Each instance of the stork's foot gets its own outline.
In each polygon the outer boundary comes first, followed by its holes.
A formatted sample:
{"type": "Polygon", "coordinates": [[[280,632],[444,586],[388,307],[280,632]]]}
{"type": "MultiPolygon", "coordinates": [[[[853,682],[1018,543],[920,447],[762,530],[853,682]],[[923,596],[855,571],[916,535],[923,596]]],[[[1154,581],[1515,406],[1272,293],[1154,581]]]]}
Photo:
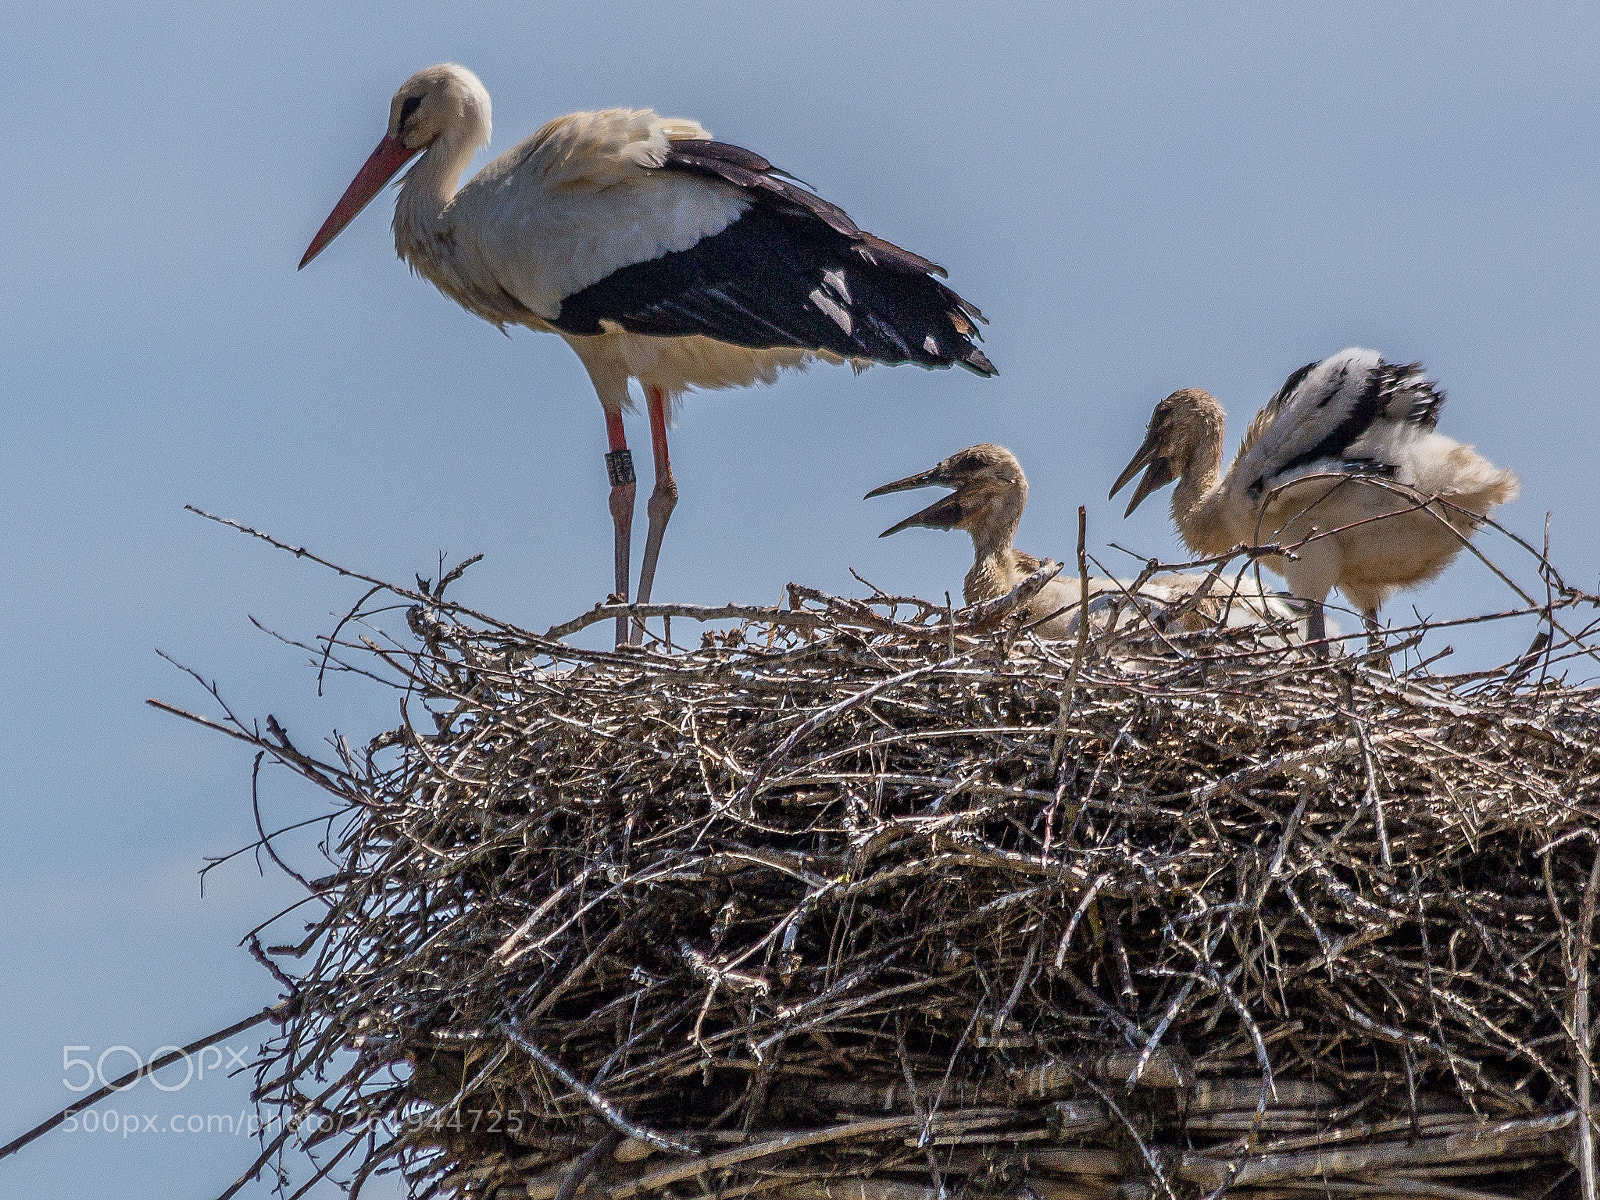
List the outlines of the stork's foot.
{"type": "MultiPolygon", "coordinates": [[[[647,603],[652,593],[654,576],[666,527],[678,500],[678,489],[669,469],[664,476],[659,476],[647,504],[648,530],[637,595],[639,604],[647,603]]],[[[639,617],[634,624],[633,640],[636,644],[643,639],[644,619],[639,617]]]]}
{"type": "MultiPolygon", "coordinates": [[[[609,505],[614,524],[614,553],[615,593],[625,604],[628,598],[631,557],[631,524],[635,507],[636,489],[630,451],[623,449],[606,454],[607,469],[612,483],[609,505]]],[[[628,617],[619,615],[616,624],[616,646],[620,648],[628,641],[628,617]]]]}

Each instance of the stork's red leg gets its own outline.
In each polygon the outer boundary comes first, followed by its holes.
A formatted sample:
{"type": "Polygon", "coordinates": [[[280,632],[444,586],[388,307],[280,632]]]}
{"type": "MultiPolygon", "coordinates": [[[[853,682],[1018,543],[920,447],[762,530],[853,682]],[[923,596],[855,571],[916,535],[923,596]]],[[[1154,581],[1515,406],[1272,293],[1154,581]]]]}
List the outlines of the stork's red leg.
{"type": "MultiPolygon", "coordinates": [[[[606,411],[606,422],[610,449],[605,458],[611,485],[609,504],[614,523],[615,593],[624,603],[628,599],[631,553],[631,523],[634,511],[636,487],[631,454],[626,444],[621,414],[606,411]]],[[[616,643],[620,648],[628,639],[628,619],[618,616],[616,626],[616,643]]]]}
{"type": "MultiPolygon", "coordinates": [[[[678,490],[671,471],[668,449],[666,423],[666,396],[660,388],[646,385],[645,390],[650,421],[655,471],[655,484],[647,506],[648,528],[638,592],[638,604],[648,603],[665,529],[678,499],[678,490]]],[[[642,640],[643,618],[635,623],[634,641],[642,640]]]]}
{"type": "Polygon", "coordinates": [[[1392,662],[1387,653],[1387,645],[1383,635],[1382,628],[1377,619],[1377,609],[1363,610],[1362,615],[1367,634],[1368,649],[1374,656],[1374,666],[1392,671],[1392,662]]]}

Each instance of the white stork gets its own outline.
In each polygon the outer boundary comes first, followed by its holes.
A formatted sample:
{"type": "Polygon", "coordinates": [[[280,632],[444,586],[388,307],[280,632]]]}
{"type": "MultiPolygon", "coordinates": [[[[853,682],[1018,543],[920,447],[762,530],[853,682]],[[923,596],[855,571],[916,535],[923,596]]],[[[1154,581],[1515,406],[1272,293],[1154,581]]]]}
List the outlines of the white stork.
{"type": "MultiPolygon", "coordinates": [[[[873,489],[865,498],[930,486],[952,487],[954,492],[879,534],[882,538],[912,527],[966,530],[973,541],[974,563],[963,581],[963,596],[968,605],[1004,596],[1043,565],[1042,561],[1012,544],[1027,501],[1028,483],[1018,460],[1008,449],[991,443],[963,448],[926,471],[873,489]]],[[[1178,628],[1191,631],[1222,623],[1233,626],[1296,621],[1296,613],[1283,601],[1264,594],[1255,582],[1242,577],[1214,583],[1210,592],[1178,621],[1178,628]]],[[[1076,574],[1055,577],[1023,607],[1023,616],[1042,637],[1057,638],[1076,632],[1081,607],[1082,585],[1076,574]]],[[[1158,626],[1167,624],[1166,610],[1178,607],[1207,583],[1205,574],[1166,573],[1153,576],[1138,589],[1137,602],[1158,626]]],[[[1092,576],[1089,581],[1090,611],[1100,612],[1133,595],[1131,581],[1092,576]]],[[[1123,621],[1134,614],[1124,609],[1123,621]]]]}
{"type": "Polygon", "coordinates": [[[1194,388],[1177,391],[1156,405],[1143,444],[1110,490],[1113,496],[1142,468],[1145,472],[1126,510],[1130,514],[1151,492],[1176,479],[1171,514],[1186,544],[1199,555],[1219,555],[1241,545],[1294,544],[1294,557],[1270,556],[1261,561],[1285,577],[1293,594],[1313,604],[1311,640],[1322,639],[1322,603],[1333,588],[1342,589],[1375,631],[1377,610],[1393,590],[1431,580],[1447,566],[1494,506],[1514,500],[1520,485],[1512,471],[1496,468],[1472,449],[1434,431],[1444,396],[1416,364],[1390,365],[1374,351],[1352,348],[1296,370],[1251,423],[1232,465],[1222,474],[1225,410],[1210,394],[1194,388]],[[1399,485],[1419,495],[1417,501],[1386,486],[1363,484],[1364,478],[1399,485]]]}
{"type": "MultiPolygon", "coordinates": [[[[945,273],[933,263],[858,229],[848,216],[755,153],[716,141],[696,122],[635,109],[581,112],[554,119],[457,188],[462,171],[490,135],[490,96],[472,71],[444,63],[414,74],[392,98],[387,132],[319,230],[299,266],[308,264],[413,156],[421,155],[400,186],[393,224],[398,255],[463,307],[503,329],[513,324],[560,334],[577,353],[593,383],[606,417],[617,595],[627,600],[635,478],[621,415],[632,407],[627,381],[637,378],[646,398],[656,464],[637,600],[648,601],[664,531],[677,498],[665,434],[673,404],[690,387],[720,388],[772,381],[779,370],[814,361],[962,366],[987,377],[996,370],[975,344],[980,311],[935,278],[945,273]]],[[[618,618],[618,644],[627,636],[626,618],[618,618]]]]}

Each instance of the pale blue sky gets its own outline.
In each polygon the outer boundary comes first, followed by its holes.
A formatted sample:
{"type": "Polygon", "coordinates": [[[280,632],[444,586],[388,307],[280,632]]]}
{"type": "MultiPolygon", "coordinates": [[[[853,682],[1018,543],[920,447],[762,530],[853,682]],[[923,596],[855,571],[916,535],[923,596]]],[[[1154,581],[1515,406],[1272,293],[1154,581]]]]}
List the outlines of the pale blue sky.
{"type": "MultiPolygon", "coordinates": [[[[292,892],[242,859],[214,874],[202,900],[194,871],[252,837],[247,753],[142,705],[151,694],[204,708],[198,689],[155,656],[158,646],[216,679],[242,713],[274,713],[307,744],[335,728],[362,740],[394,719],[390,696],[339,680],[321,700],[302,657],[251,628],[247,614],[299,638],[327,629],[358,593],[345,583],[181,511],[193,502],[397,581],[482,550],[460,597],[536,629],[585,609],[610,588],[601,414],[576,359],[556,338],[494,332],[412,277],[394,257],[384,197],[304,273],[293,269],[311,235],[382,132],[390,93],[417,67],[452,58],[478,71],[495,99],[495,154],[562,111],[626,103],[694,117],[810,181],[872,231],[938,260],[991,319],[986,346],[1001,375],[820,369],[759,391],[690,398],[672,444],[682,493],[656,586],[661,599],[775,601],[789,579],[851,592],[850,566],[894,591],[955,592],[970,557],[964,538],[921,530],[876,540],[915,500],[860,501],[863,492],[982,439],[1016,450],[1034,485],[1020,543],[1037,553],[1068,554],[1077,503],[1090,505],[1090,539],[1176,553],[1159,501],[1125,522],[1104,495],[1162,394],[1204,385],[1231,407],[1233,436],[1292,368],[1354,343],[1425,363],[1450,394],[1442,428],[1522,473],[1524,494],[1505,519],[1534,539],[1551,509],[1557,557],[1574,581],[1593,587],[1599,562],[1590,385],[1596,344],[1600,19],[1592,5],[890,4],[40,5],[0,6],[8,168],[0,182],[8,284],[0,293],[6,435],[0,445],[0,538],[11,573],[0,625],[0,911],[0,1142],[63,1104],[62,1045],[154,1047],[199,1036],[272,999],[274,986],[234,942],[292,892]]],[[[0,1165],[0,1196],[206,1197],[228,1184],[252,1153],[238,1137],[56,1134],[0,1165]]],[[[248,1087],[241,1080],[162,1094],[143,1084],[114,1107],[163,1115],[241,1111],[248,1087]]],[[[1481,566],[1465,560],[1413,601],[1443,617],[1509,601],[1481,566]]],[[[285,820],[318,812],[316,796],[269,772],[265,799],[285,820]]],[[[1463,663],[1508,655],[1528,632],[1458,642],[1463,663]]]]}

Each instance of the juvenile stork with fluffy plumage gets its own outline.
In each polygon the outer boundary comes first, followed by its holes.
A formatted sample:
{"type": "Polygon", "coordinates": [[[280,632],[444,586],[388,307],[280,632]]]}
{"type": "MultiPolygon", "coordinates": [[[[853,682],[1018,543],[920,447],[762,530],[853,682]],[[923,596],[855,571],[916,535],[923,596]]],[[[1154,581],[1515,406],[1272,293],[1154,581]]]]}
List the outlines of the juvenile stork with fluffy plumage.
{"type": "MultiPolygon", "coordinates": [[[[637,601],[648,601],[664,531],[677,499],[665,433],[673,405],[688,388],[723,388],[772,381],[779,370],[815,361],[961,366],[988,377],[996,370],[975,344],[982,313],[934,277],[945,273],[930,261],[864,232],[842,211],[751,151],[715,141],[699,123],[640,110],[581,112],[554,119],[457,188],[463,170],[490,135],[490,97],[474,73],[445,63],[418,72],[393,95],[387,132],[314,238],[299,266],[309,263],[410,159],[420,155],[401,185],[392,223],[398,254],[449,297],[503,330],[512,324],[559,334],[575,350],[593,382],[606,418],[617,594],[627,600],[635,478],[621,417],[630,408],[629,379],[640,381],[649,413],[656,471],[637,601]]],[[[618,618],[618,643],[627,635],[626,618],[618,618]]]]}
{"type": "MultiPolygon", "coordinates": [[[[1004,596],[1045,564],[1013,543],[1027,501],[1028,484],[1021,465],[1009,450],[994,444],[978,444],[956,452],[928,470],[873,489],[865,498],[931,486],[951,487],[952,493],[882,532],[882,538],[912,527],[965,530],[973,542],[974,562],[963,582],[964,601],[970,605],[1004,596]]],[[[1296,621],[1296,613],[1280,599],[1265,595],[1254,581],[1243,578],[1212,581],[1210,591],[1193,603],[1188,603],[1207,583],[1207,576],[1195,573],[1166,573],[1150,577],[1134,594],[1132,581],[1092,576],[1088,582],[1090,612],[1098,614],[1115,605],[1122,611],[1118,623],[1133,619],[1133,607],[1145,612],[1158,627],[1168,624],[1172,610],[1185,608],[1175,627],[1190,631],[1218,624],[1233,626],[1296,621]]],[[[1023,616],[1043,638],[1064,637],[1076,631],[1082,609],[1083,585],[1077,574],[1052,578],[1022,609],[1023,616]]]]}
{"type": "Polygon", "coordinates": [[[1374,631],[1379,607],[1396,590],[1431,580],[1447,566],[1493,508],[1516,498],[1520,483],[1511,471],[1495,467],[1469,447],[1434,431],[1445,396],[1425,375],[1420,364],[1388,364],[1374,351],[1352,348],[1296,370],[1251,423],[1232,465],[1222,474],[1225,410],[1211,395],[1195,387],[1175,392],[1156,406],[1143,443],[1111,490],[1112,497],[1143,468],[1144,472],[1127,508],[1128,515],[1156,489],[1177,479],[1171,514],[1186,544],[1198,555],[1223,555],[1239,545],[1294,544],[1293,557],[1267,556],[1263,562],[1286,579],[1293,594],[1314,604],[1312,638],[1321,639],[1322,604],[1335,586],[1350,599],[1374,631]]]}

